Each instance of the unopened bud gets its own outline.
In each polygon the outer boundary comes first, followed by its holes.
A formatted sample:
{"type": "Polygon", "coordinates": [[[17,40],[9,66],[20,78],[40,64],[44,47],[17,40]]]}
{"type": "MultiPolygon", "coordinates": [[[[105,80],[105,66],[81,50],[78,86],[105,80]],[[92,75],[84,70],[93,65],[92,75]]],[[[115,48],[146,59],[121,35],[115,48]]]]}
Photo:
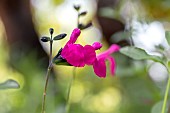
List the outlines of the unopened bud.
{"type": "Polygon", "coordinates": [[[79,11],[80,7],[80,5],[74,5],[74,9],[77,11],[79,11]]]}
{"type": "Polygon", "coordinates": [[[54,33],[54,29],[52,28],[50,28],[49,31],[51,35],[54,33]]]}

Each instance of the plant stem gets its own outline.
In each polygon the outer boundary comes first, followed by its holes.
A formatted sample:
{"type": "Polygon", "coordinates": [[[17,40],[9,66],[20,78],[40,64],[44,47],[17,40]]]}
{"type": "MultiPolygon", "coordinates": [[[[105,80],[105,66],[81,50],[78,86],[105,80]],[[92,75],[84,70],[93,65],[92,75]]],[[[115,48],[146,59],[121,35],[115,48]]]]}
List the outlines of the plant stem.
{"type": "Polygon", "coordinates": [[[69,85],[67,96],[66,107],[66,113],[69,113],[70,105],[70,98],[71,90],[73,83],[75,79],[76,73],[76,67],[73,67],[73,75],[71,79],[71,81],[69,85]]]}
{"type": "MultiPolygon", "coordinates": [[[[166,107],[168,96],[170,85],[170,76],[168,76],[168,83],[167,84],[165,93],[164,98],[162,109],[162,112],[160,113],[165,113],[166,107]]],[[[169,69],[166,70],[168,70],[168,74],[170,74],[169,69]]]]}
{"type": "Polygon", "coordinates": [[[50,66],[49,64],[46,75],[46,80],[44,88],[43,98],[42,105],[42,113],[45,113],[45,107],[46,95],[48,83],[50,72],[52,67],[52,63],[50,66]]]}
{"type": "Polygon", "coordinates": [[[77,21],[77,28],[81,29],[79,27],[80,21],[80,17],[79,12],[78,10],[77,21]]]}
{"type": "Polygon", "coordinates": [[[52,66],[52,46],[53,42],[52,38],[52,34],[51,33],[50,47],[50,53],[49,60],[49,64],[47,69],[46,78],[44,89],[43,97],[42,104],[42,112],[40,113],[45,113],[45,109],[46,95],[47,89],[49,77],[53,64],[52,66]]]}

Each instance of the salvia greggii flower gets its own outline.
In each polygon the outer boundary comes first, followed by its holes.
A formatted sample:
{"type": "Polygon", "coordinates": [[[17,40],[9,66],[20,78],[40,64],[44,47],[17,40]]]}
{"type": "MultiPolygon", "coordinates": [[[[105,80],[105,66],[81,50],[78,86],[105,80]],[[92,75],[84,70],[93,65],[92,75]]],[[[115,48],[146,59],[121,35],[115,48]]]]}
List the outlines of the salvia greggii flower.
{"type": "Polygon", "coordinates": [[[72,33],[69,40],[64,47],[61,52],[61,57],[65,60],[71,65],[77,67],[84,67],[85,65],[89,65],[93,66],[95,74],[100,77],[106,77],[106,66],[105,61],[108,60],[109,60],[110,64],[110,69],[112,76],[115,72],[115,68],[116,66],[114,58],[110,55],[113,53],[119,50],[119,46],[115,44],[114,44],[106,51],[98,55],[97,56],[95,51],[101,48],[102,46],[102,44],[98,42],[95,42],[91,45],[87,45],[83,46],[79,44],[75,44],[75,43],[81,32],[78,28],[75,28],[72,33]]]}

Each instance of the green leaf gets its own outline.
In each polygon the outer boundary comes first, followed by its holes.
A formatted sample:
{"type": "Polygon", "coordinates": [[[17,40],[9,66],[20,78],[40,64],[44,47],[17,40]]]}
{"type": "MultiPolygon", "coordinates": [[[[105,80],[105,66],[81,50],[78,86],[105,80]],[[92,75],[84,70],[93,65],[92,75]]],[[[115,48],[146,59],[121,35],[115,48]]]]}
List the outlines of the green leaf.
{"type": "Polygon", "coordinates": [[[53,40],[60,40],[66,37],[68,35],[64,33],[62,34],[60,34],[54,37],[53,40]]]}
{"type": "Polygon", "coordinates": [[[165,33],[166,39],[169,45],[170,45],[170,31],[166,31],[165,33]]]}
{"type": "Polygon", "coordinates": [[[54,64],[58,65],[71,66],[73,66],[66,61],[67,60],[61,59],[56,59],[52,61],[54,62],[52,63],[56,63],[54,64]]]}
{"type": "Polygon", "coordinates": [[[14,81],[16,80],[9,79],[8,80],[2,83],[0,83],[0,90],[5,89],[15,89],[20,88],[20,84],[19,86],[18,82],[14,81]]]}
{"type": "Polygon", "coordinates": [[[83,30],[88,28],[92,26],[92,23],[91,22],[86,25],[80,24],[79,23],[78,28],[81,30],[83,30]]]}
{"type": "Polygon", "coordinates": [[[53,62],[54,64],[59,65],[71,66],[71,64],[69,64],[66,60],[62,58],[61,54],[62,50],[62,47],[58,52],[56,56],[53,58],[53,62]]]}
{"type": "MultiPolygon", "coordinates": [[[[151,112],[152,113],[161,113],[163,102],[164,101],[160,101],[158,102],[152,107],[151,112]]],[[[167,107],[168,109],[168,104],[166,107],[166,112],[165,113],[169,112],[168,111],[167,107]]]]}
{"type": "Polygon", "coordinates": [[[65,1],[63,0],[52,0],[53,5],[56,5],[57,6],[63,3],[65,1]]]}
{"type": "Polygon", "coordinates": [[[83,12],[82,12],[78,15],[80,16],[84,16],[88,13],[85,11],[83,12]]]}
{"type": "Polygon", "coordinates": [[[146,53],[146,51],[140,48],[139,48],[132,46],[127,46],[125,47],[120,49],[120,52],[125,55],[133,59],[138,60],[154,60],[152,61],[163,63],[162,59],[161,58],[161,57],[153,55],[150,55],[146,53]]]}
{"type": "Polygon", "coordinates": [[[124,40],[128,39],[131,35],[131,32],[129,31],[119,31],[121,32],[114,33],[111,37],[111,41],[117,43],[124,40]]]}

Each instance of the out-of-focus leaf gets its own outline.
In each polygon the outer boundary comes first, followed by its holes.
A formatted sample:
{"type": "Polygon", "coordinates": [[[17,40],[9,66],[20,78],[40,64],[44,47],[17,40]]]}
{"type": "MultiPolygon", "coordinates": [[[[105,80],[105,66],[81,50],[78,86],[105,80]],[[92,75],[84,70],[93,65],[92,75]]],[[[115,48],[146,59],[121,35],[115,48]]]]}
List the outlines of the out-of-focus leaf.
{"type": "MultiPolygon", "coordinates": [[[[161,113],[163,102],[164,101],[159,101],[159,102],[155,104],[152,108],[151,113],[161,113]]],[[[165,113],[169,112],[168,111],[167,107],[168,109],[168,105],[167,104],[165,113]]]]}
{"type": "Polygon", "coordinates": [[[53,2],[52,0],[53,4],[57,6],[64,2],[64,0],[53,0],[53,2]]]}
{"type": "Polygon", "coordinates": [[[131,32],[127,31],[121,31],[119,32],[118,32],[112,35],[111,37],[111,41],[115,42],[116,43],[121,42],[119,41],[125,40],[131,36],[131,32]]]}
{"type": "Polygon", "coordinates": [[[78,15],[80,16],[84,16],[88,13],[85,11],[83,12],[82,12],[78,15]]]}
{"type": "Polygon", "coordinates": [[[169,45],[170,45],[170,31],[166,31],[165,34],[166,35],[166,39],[169,45]]]}
{"type": "Polygon", "coordinates": [[[60,34],[54,37],[53,40],[60,40],[66,37],[68,35],[64,33],[62,34],[60,34]]]}
{"type": "Polygon", "coordinates": [[[86,25],[80,24],[78,26],[79,29],[83,30],[88,28],[92,26],[92,23],[91,22],[86,25]]]}
{"type": "Polygon", "coordinates": [[[79,11],[80,9],[80,5],[75,5],[73,6],[75,10],[79,11]]]}
{"type": "Polygon", "coordinates": [[[120,17],[121,17],[119,11],[109,7],[103,7],[105,8],[100,8],[99,10],[99,14],[100,16],[114,19],[121,20],[120,17]]]}
{"type": "Polygon", "coordinates": [[[0,83],[0,90],[5,89],[15,89],[20,88],[20,87],[19,83],[14,80],[10,79],[8,79],[8,80],[2,83],[0,83]]]}
{"type": "Polygon", "coordinates": [[[121,48],[120,52],[125,55],[133,59],[138,60],[154,60],[152,61],[163,63],[162,59],[158,56],[152,55],[147,54],[146,51],[140,48],[139,48],[132,46],[127,46],[123,48],[121,48]]]}

